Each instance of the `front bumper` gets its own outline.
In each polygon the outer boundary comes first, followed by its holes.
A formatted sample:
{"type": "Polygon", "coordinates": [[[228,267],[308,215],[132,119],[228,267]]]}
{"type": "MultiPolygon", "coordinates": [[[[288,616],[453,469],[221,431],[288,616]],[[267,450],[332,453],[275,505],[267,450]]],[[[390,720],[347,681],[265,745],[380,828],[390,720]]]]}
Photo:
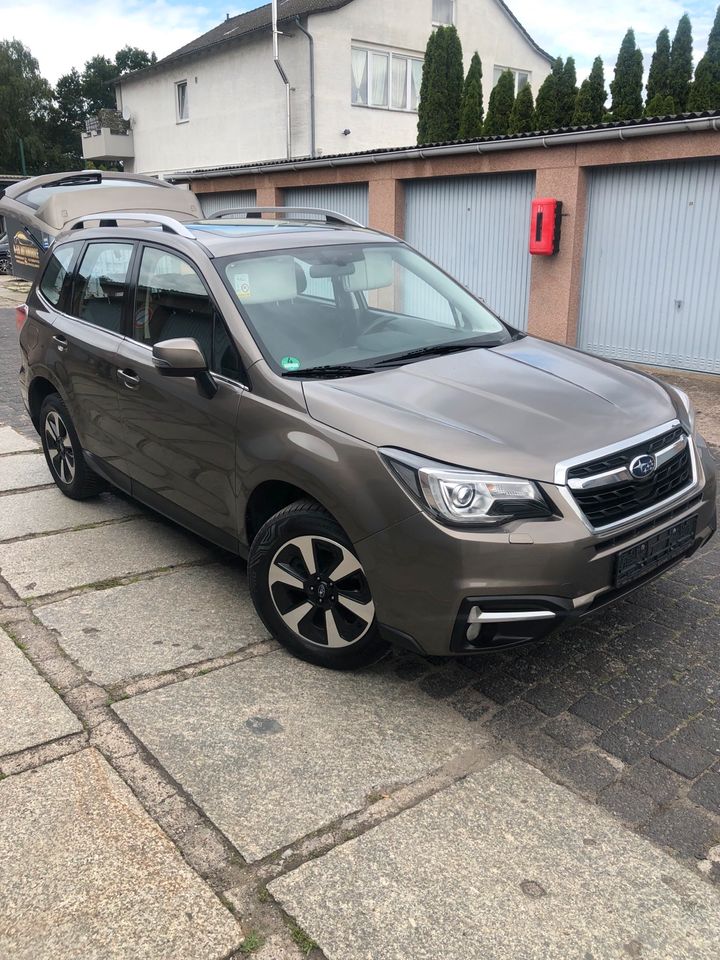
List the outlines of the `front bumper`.
{"type": "Polygon", "coordinates": [[[702,546],[716,530],[716,475],[714,463],[705,443],[698,439],[697,452],[702,474],[698,487],[681,502],[613,536],[593,535],[576,511],[567,509],[558,489],[544,484],[545,491],[561,510],[562,516],[551,521],[517,521],[501,530],[469,531],[442,526],[424,512],[417,514],[388,529],[355,544],[370,584],[382,634],[392,643],[434,656],[497,650],[539,639],[569,620],[580,618],[618,599],[667,570],[702,546]],[[696,517],[696,536],[681,557],[624,587],[613,588],[616,554],[688,518],[696,517]],[[473,642],[467,640],[468,615],[475,607],[479,613],[509,614],[504,621],[497,616],[484,618],[473,642]],[[529,611],[543,611],[543,615],[530,620],[521,617],[529,611]]]}

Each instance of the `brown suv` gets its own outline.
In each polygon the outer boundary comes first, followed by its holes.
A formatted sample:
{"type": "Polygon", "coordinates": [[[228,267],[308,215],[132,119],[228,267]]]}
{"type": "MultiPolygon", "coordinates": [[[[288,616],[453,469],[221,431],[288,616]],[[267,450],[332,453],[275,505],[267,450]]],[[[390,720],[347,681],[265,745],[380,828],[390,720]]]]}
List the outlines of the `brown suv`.
{"type": "Polygon", "coordinates": [[[20,334],[22,392],[57,486],[71,498],[90,497],[106,480],[210,541],[248,558],[249,583],[258,612],[273,635],[297,655],[320,664],[346,669],[373,661],[391,644],[428,654],[471,653],[535,640],[568,620],[596,610],[693,553],[715,531],[715,470],[686,395],[636,372],[527,335],[506,325],[475,297],[405,243],[330,214],[290,211],[280,219],[263,219],[260,211],[233,211],[209,221],[104,205],[101,226],[89,227],[87,214],[56,238],[42,258],[20,334]]]}

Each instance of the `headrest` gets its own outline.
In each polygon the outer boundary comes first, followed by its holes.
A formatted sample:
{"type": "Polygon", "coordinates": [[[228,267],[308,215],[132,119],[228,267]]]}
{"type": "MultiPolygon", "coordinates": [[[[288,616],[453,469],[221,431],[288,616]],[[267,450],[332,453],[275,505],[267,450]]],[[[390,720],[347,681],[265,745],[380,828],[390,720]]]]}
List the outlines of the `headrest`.
{"type": "Polygon", "coordinates": [[[394,260],[388,252],[367,250],[364,255],[364,259],[355,262],[355,272],[344,278],[345,289],[351,292],[366,291],[391,286],[394,281],[394,260]]]}
{"type": "Polygon", "coordinates": [[[234,290],[240,302],[246,304],[255,304],[294,299],[298,294],[298,283],[294,258],[287,256],[276,256],[242,260],[231,263],[226,269],[234,290]]]}

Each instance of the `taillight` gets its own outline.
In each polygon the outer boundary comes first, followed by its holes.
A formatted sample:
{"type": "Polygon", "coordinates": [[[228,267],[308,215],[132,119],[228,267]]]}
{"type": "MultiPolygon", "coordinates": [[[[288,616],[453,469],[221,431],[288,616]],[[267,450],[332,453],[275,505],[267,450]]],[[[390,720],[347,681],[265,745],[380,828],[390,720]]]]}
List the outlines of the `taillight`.
{"type": "Polygon", "coordinates": [[[27,304],[21,304],[16,307],[16,323],[17,331],[19,334],[27,319],[28,313],[28,308],[27,304]]]}

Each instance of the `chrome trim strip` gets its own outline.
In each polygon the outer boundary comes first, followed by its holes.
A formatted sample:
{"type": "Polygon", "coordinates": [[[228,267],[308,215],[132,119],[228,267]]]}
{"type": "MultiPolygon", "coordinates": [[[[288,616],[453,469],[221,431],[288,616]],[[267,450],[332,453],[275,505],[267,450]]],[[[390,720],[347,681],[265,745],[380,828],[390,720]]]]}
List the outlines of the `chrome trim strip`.
{"type": "Polygon", "coordinates": [[[659,451],[655,456],[656,468],[660,467],[671,460],[682,452],[685,448],[687,444],[687,436],[683,435],[680,439],[667,447],[659,451]]]}
{"type": "Polygon", "coordinates": [[[584,491],[630,481],[633,479],[625,466],[617,469],[598,474],[584,478],[571,478],[568,482],[569,489],[584,491]]]}
{"type": "Polygon", "coordinates": [[[525,621],[554,618],[558,615],[554,612],[549,610],[519,611],[483,611],[478,607],[473,607],[468,616],[467,623],[506,622],[525,621]]]}
{"type": "Polygon", "coordinates": [[[556,485],[565,486],[567,478],[567,473],[571,467],[585,464],[631,447],[639,445],[648,440],[653,439],[681,425],[679,419],[674,419],[652,429],[619,442],[583,454],[560,462],[555,466],[554,481],[556,485]]]}

